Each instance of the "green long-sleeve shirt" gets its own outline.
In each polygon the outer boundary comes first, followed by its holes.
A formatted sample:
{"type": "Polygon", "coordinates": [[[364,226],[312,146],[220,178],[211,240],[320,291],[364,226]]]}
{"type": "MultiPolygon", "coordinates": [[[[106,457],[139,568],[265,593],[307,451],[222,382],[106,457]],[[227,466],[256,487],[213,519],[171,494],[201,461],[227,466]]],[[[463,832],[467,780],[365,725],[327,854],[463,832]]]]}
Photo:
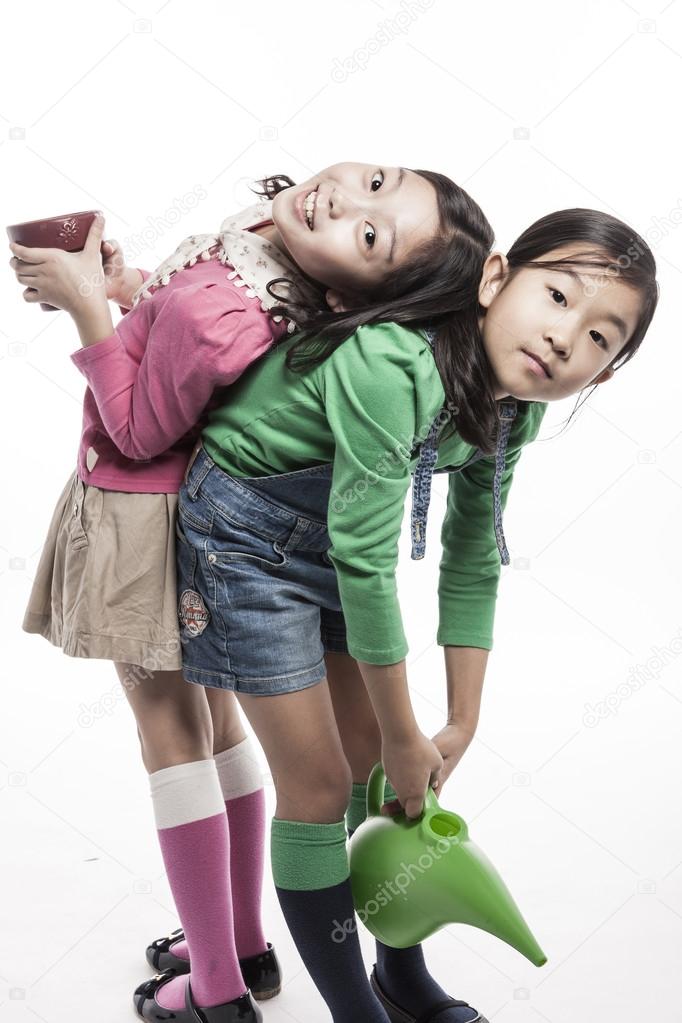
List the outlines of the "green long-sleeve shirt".
{"type": "MultiPolygon", "coordinates": [[[[295,339],[287,339],[250,367],[225,395],[225,403],[211,412],[202,440],[210,457],[232,477],[250,477],[295,471],[317,464],[334,463],[327,521],[331,544],[328,554],[335,568],[346,623],[348,650],[355,658],[377,664],[395,663],[408,653],[397,594],[396,575],[398,547],[406,497],[418,456],[410,457],[413,446],[424,438],[446,398],[430,345],[422,334],[390,323],[360,328],[320,365],[301,374],[284,367],[285,354],[295,339]]],[[[491,648],[500,563],[494,528],[492,481],[496,462],[492,454],[449,476],[447,509],[441,533],[438,644],[491,648]]],[[[509,439],[500,503],[505,506],[514,470],[523,446],[537,436],[547,403],[520,401],[509,439]]],[[[436,469],[458,469],[477,450],[456,435],[440,442],[436,469]]]]}

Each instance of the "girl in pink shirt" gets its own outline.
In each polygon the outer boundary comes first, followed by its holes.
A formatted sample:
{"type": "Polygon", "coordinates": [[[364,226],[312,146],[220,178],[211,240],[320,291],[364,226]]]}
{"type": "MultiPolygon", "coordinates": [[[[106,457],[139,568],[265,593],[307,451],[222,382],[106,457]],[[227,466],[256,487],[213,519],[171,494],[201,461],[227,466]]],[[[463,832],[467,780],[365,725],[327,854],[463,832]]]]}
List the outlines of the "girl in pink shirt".
{"type": "MultiPolygon", "coordinates": [[[[244,733],[234,700],[184,683],[175,591],[175,521],[178,491],[188,459],[217,389],[229,385],[282,336],[309,321],[360,325],[384,320],[419,326],[455,318],[466,331],[492,234],[483,213],[464,191],[444,176],[430,172],[343,162],[327,169],[300,186],[283,177],[265,179],[258,204],[225,221],[217,235],[190,236],[129,298],[110,287],[110,297],[134,306],[113,329],[101,259],[102,218],[95,222],[82,253],[12,246],[14,267],[28,302],[47,302],[71,313],[84,346],[71,357],[88,382],[78,463],[57,504],[24,621],[24,630],[41,634],[72,656],[112,659],[134,713],[150,783],[162,855],[187,942],[157,942],[147,953],[157,968],[191,959],[191,978],[170,975],[150,993],[138,988],[134,1005],[143,1019],[197,1020],[196,1007],[210,1023],[259,1020],[261,1016],[250,995],[266,999],[280,990],[279,966],[259,922],[265,816],[263,789],[254,749],[244,733]]],[[[377,1002],[375,1020],[385,1018],[377,1002]]]]}

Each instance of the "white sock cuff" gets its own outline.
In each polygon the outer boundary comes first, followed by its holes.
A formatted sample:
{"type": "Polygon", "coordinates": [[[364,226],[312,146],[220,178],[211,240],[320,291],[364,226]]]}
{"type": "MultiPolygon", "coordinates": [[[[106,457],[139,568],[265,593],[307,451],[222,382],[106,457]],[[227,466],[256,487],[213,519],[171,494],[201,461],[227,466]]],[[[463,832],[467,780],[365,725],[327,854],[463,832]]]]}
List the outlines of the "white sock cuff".
{"type": "Polygon", "coordinates": [[[165,829],[205,819],[225,812],[224,802],[214,761],[211,759],[172,766],[152,773],[149,777],[150,787],[157,829],[165,829]]]}
{"type": "Polygon", "coordinates": [[[248,735],[244,740],[233,747],[215,755],[215,760],[223,796],[226,801],[255,792],[263,787],[263,782],[261,770],[257,757],[255,745],[248,735]]]}

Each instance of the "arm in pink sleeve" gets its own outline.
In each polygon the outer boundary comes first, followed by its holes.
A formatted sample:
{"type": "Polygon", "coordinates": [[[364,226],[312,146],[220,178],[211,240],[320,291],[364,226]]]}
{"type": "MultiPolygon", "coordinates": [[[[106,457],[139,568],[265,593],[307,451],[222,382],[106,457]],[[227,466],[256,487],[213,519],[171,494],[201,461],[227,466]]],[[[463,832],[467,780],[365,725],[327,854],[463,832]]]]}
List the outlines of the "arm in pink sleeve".
{"type": "MultiPolygon", "coordinates": [[[[194,288],[185,287],[170,294],[149,327],[145,346],[137,358],[130,352],[135,350],[134,332],[146,327],[149,310],[138,307],[119,324],[114,334],[96,344],[73,353],[70,358],[86,378],[95,398],[105,429],[123,455],[134,460],[147,460],[165,451],[187,433],[198,421],[216,387],[228,385],[238,378],[248,365],[267,351],[273,341],[269,317],[263,314],[259,302],[249,301],[246,305],[237,289],[204,284],[194,288]],[[133,343],[124,345],[127,331],[133,343]]],[[[141,348],[144,339],[137,338],[137,347],[141,348]]]]}

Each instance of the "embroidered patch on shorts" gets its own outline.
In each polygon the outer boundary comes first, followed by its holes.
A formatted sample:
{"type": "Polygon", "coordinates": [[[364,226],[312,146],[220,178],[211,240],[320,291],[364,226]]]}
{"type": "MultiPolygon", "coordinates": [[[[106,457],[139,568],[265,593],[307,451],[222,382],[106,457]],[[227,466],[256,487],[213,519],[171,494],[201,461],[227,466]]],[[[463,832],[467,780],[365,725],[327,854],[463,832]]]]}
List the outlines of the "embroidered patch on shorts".
{"type": "Polygon", "coordinates": [[[198,592],[191,590],[186,590],[181,594],[179,608],[179,619],[192,637],[200,635],[206,627],[210,619],[210,615],[202,597],[198,592]]]}

